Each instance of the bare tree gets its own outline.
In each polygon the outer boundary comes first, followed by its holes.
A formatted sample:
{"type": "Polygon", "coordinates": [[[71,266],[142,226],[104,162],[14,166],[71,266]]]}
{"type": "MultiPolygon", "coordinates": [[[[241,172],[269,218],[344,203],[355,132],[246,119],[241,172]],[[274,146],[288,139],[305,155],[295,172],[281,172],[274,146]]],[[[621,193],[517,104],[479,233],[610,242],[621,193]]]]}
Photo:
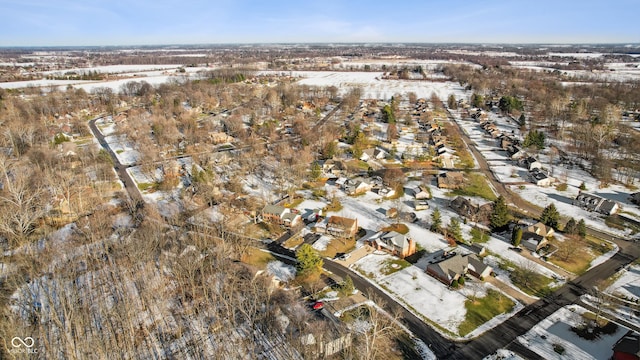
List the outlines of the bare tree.
{"type": "Polygon", "coordinates": [[[32,171],[25,167],[21,167],[14,164],[10,164],[10,160],[3,157],[0,160],[0,175],[4,188],[0,193],[0,229],[9,239],[13,241],[14,245],[26,239],[26,237],[34,231],[37,221],[45,215],[48,193],[43,185],[40,181],[41,177],[36,176],[32,171]]]}

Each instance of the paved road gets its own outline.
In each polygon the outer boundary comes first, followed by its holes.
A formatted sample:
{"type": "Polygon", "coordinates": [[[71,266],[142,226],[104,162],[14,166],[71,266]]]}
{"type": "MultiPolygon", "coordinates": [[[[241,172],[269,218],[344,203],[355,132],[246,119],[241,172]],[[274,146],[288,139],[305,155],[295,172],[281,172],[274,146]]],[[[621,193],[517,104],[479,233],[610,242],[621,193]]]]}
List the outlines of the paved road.
{"type": "Polygon", "coordinates": [[[123,165],[119,160],[106,141],[103,135],[96,126],[96,121],[102,118],[102,116],[89,121],[89,126],[94,136],[102,147],[104,149],[108,152],[112,159],[114,164],[114,168],[119,178],[124,185],[130,198],[135,201],[143,201],[141,193],[134,182],[126,171],[132,165],[123,165]]]}
{"type": "Polygon", "coordinates": [[[449,110],[447,110],[448,118],[457,128],[465,145],[471,152],[479,167],[479,171],[485,174],[494,190],[504,197],[510,204],[533,217],[538,217],[541,211],[539,208],[521,199],[518,195],[514,194],[506,185],[499,181],[495,175],[490,169],[488,163],[484,157],[476,147],[474,142],[464,130],[464,129],[455,119],[449,110]]]}

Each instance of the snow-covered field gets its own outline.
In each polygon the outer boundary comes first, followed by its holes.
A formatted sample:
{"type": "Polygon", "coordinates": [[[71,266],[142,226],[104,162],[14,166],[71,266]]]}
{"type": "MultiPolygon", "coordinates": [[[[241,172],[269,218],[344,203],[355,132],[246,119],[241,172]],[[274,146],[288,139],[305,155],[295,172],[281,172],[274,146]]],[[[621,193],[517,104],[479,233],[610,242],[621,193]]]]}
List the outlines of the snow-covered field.
{"type": "Polygon", "coordinates": [[[612,346],[629,330],[619,325],[616,332],[610,335],[601,334],[597,340],[591,341],[582,338],[571,331],[571,327],[579,325],[583,322],[582,314],[587,311],[585,309],[576,305],[570,305],[560,309],[542,321],[523,336],[518,337],[518,341],[541,356],[546,359],[607,360],[613,355],[612,346]],[[553,348],[554,343],[561,346],[566,350],[563,355],[558,354],[553,348]]]}
{"type": "Polygon", "coordinates": [[[84,90],[90,92],[98,88],[109,88],[118,93],[124,84],[133,81],[143,81],[155,86],[165,83],[171,80],[181,81],[185,75],[191,78],[196,78],[196,73],[201,70],[212,70],[208,68],[185,68],[186,73],[175,73],[174,69],[179,65],[133,65],[129,68],[128,65],[118,65],[81,69],[75,69],[79,71],[90,71],[104,69],[111,73],[116,73],[126,78],[114,80],[103,81],[81,80],[51,80],[41,79],[25,81],[7,82],[0,83],[0,88],[10,89],[14,89],[30,87],[40,87],[44,88],[52,86],[57,86],[59,90],[64,90],[66,86],[71,85],[75,88],[84,90]]]}
{"type": "Polygon", "coordinates": [[[259,74],[283,74],[290,75],[294,77],[303,78],[298,83],[302,85],[321,86],[336,86],[341,92],[345,93],[352,88],[359,87],[363,89],[363,98],[380,99],[389,99],[396,94],[400,94],[404,96],[410,92],[414,92],[418,97],[429,98],[433,92],[440,98],[444,99],[448,98],[450,94],[454,94],[457,99],[463,98],[468,99],[470,95],[458,83],[450,82],[413,81],[403,80],[382,80],[383,72],[351,72],[321,71],[266,71],[259,74]]]}

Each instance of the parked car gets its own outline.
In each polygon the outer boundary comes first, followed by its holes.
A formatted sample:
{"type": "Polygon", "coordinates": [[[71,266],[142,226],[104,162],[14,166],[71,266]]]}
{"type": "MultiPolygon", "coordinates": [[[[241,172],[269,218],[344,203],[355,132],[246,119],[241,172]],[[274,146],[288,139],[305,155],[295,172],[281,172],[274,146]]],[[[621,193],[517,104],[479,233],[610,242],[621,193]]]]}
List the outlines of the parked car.
{"type": "Polygon", "coordinates": [[[316,301],[312,306],[313,310],[320,310],[324,307],[324,303],[321,301],[316,301]]]}
{"type": "Polygon", "coordinates": [[[342,255],[337,259],[344,261],[346,261],[349,257],[350,259],[350,254],[348,253],[346,253],[342,255]]]}
{"type": "Polygon", "coordinates": [[[511,250],[519,253],[522,252],[522,248],[516,247],[509,247],[509,250],[511,250]]]}

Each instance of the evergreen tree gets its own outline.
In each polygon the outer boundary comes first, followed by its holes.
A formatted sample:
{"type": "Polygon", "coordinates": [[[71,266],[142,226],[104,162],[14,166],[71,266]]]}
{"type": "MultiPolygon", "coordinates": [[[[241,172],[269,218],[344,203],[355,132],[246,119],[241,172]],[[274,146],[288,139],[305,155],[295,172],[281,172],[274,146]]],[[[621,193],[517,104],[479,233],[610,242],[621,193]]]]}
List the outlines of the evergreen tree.
{"type": "Polygon", "coordinates": [[[297,271],[299,276],[305,277],[314,274],[318,274],[321,272],[323,264],[323,260],[318,254],[314,248],[310,245],[305,243],[300,246],[296,254],[296,258],[298,262],[296,266],[297,271]]]}
{"type": "Polygon", "coordinates": [[[578,232],[578,225],[575,219],[573,218],[571,218],[567,223],[565,226],[564,232],[568,234],[577,234],[578,232]]]}
{"type": "Polygon", "coordinates": [[[528,133],[525,138],[523,144],[524,147],[536,146],[539,150],[544,149],[545,145],[546,136],[545,135],[542,131],[533,130],[528,133]]]}
{"type": "Polygon", "coordinates": [[[524,126],[526,123],[526,118],[524,114],[525,113],[521,114],[518,120],[520,126],[524,126]]]}
{"type": "Polygon", "coordinates": [[[442,221],[440,212],[438,208],[436,208],[433,212],[431,216],[432,222],[430,230],[434,232],[439,232],[441,231],[442,221]]]}
{"type": "Polygon", "coordinates": [[[351,295],[354,291],[355,287],[351,278],[348,274],[345,278],[341,287],[342,292],[347,296],[351,295]]]}
{"type": "Polygon", "coordinates": [[[506,201],[503,196],[499,196],[494,203],[493,211],[490,218],[490,225],[492,229],[498,229],[503,227],[509,223],[509,215],[508,208],[506,204],[506,201]]]}
{"type": "Polygon", "coordinates": [[[478,108],[483,108],[485,104],[484,105],[484,100],[483,96],[475,93],[473,93],[471,98],[472,106],[478,108]]]}
{"type": "Polygon", "coordinates": [[[557,210],[554,204],[552,203],[546,207],[543,211],[540,217],[540,221],[544,224],[553,228],[557,228],[560,217],[560,215],[557,210]]]}
{"type": "Polygon", "coordinates": [[[457,110],[457,101],[454,94],[452,94],[448,97],[448,101],[447,104],[449,109],[457,110]]]}
{"type": "Polygon", "coordinates": [[[385,105],[383,108],[382,113],[383,111],[383,121],[385,121],[387,123],[394,123],[396,122],[395,115],[393,109],[390,105],[385,105]]]}
{"type": "Polygon", "coordinates": [[[581,219],[578,223],[577,228],[577,232],[579,236],[583,238],[586,237],[587,232],[586,225],[584,219],[581,219]]]}
{"type": "Polygon", "coordinates": [[[315,180],[314,181],[318,179],[322,173],[322,169],[320,165],[317,161],[314,161],[311,166],[311,170],[310,175],[311,180],[315,180]]]}
{"type": "Polygon", "coordinates": [[[462,232],[460,222],[457,218],[451,218],[449,223],[448,230],[448,231],[453,238],[457,241],[462,241],[462,232]]]}
{"type": "Polygon", "coordinates": [[[512,233],[512,244],[517,247],[518,246],[520,245],[523,233],[522,228],[519,226],[515,226],[512,233]]]}

